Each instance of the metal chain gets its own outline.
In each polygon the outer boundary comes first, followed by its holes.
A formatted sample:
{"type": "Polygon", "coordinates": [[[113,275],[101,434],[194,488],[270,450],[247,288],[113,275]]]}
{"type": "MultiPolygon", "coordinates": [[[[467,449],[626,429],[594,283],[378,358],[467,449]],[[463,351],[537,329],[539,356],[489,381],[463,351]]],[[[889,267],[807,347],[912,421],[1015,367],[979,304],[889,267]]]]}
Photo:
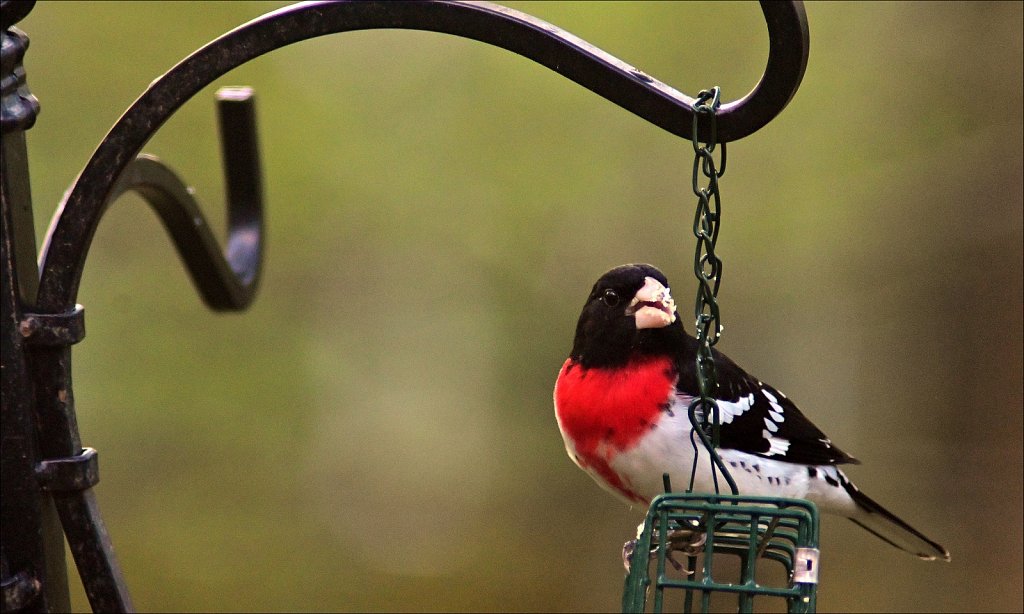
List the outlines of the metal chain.
{"type": "Polygon", "coordinates": [[[722,143],[722,170],[716,169],[713,153],[716,148],[717,131],[716,120],[717,111],[720,104],[720,88],[700,91],[694,108],[693,133],[692,141],[695,154],[692,173],[692,189],[698,200],[692,231],[697,239],[694,263],[694,272],[699,284],[695,303],[696,335],[699,342],[697,368],[701,397],[706,398],[716,387],[716,371],[710,348],[718,342],[722,328],[717,298],[722,272],[722,261],[714,252],[719,232],[721,203],[718,180],[725,173],[726,153],[726,144],[722,143]],[[710,137],[706,144],[701,144],[698,131],[698,121],[701,116],[709,117],[710,137]],[[699,170],[708,180],[708,186],[700,187],[699,170]]]}
{"type": "MultiPolygon", "coordinates": [[[[692,142],[695,153],[692,174],[692,189],[698,200],[693,226],[693,233],[697,240],[694,262],[694,273],[699,283],[695,303],[695,333],[698,345],[696,363],[699,397],[691,403],[689,410],[693,433],[700,437],[712,458],[712,477],[716,493],[719,492],[717,471],[721,470],[734,495],[738,492],[735,483],[716,452],[720,439],[719,409],[713,397],[717,387],[717,374],[711,348],[718,342],[722,329],[717,298],[722,272],[722,261],[715,253],[721,217],[721,200],[718,181],[726,171],[726,143],[721,143],[721,168],[716,167],[713,153],[716,148],[717,134],[716,118],[720,103],[720,87],[700,91],[694,107],[692,142]],[[703,117],[709,129],[703,144],[698,129],[699,119],[703,117]],[[700,180],[702,173],[708,184],[702,188],[700,180]]],[[[694,461],[690,482],[691,492],[695,480],[699,450],[696,441],[691,434],[691,442],[694,448],[694,461]]]]}

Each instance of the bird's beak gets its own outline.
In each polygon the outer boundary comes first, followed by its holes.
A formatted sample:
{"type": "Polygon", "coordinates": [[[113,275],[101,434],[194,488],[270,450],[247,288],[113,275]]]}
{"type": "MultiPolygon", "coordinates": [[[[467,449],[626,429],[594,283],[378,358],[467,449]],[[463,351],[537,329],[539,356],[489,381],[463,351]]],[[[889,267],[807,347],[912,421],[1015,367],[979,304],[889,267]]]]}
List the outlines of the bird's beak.
{"type": "Polygon", "coordinates": [[[632,300],[625,311],[625,315],[635,315],[637,329],[652,328],[662,328],[676,321],[676,308],[669,289],[652,277],[645,277],[645,283],[632,300]]]}

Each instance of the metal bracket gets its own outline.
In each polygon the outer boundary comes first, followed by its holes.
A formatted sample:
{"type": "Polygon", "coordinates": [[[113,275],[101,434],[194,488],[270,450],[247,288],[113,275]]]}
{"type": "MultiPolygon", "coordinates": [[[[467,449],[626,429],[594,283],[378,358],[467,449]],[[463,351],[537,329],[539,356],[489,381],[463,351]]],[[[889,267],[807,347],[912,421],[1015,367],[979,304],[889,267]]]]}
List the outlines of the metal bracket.
{"type": "Polygon", "coordinates": [[[36,475],[43,489],[53,492],[81,491],[93,487],[99,482],[98,461],[98,455],[95,449],[86,447],[82,449],[81,453],[72,457],[43,460],[36,466],[36,475]]]}
{"type": "Polygon", "coordinates": [[[61,314],[49,314],[25,313],[23,319],[19,322],[18,329],[27,344],[41,346],[69,346],[77,343],[85,337],[84,310],[82,305],[76,304],[73,311],[61,314]]]}
{"type": "Polygon", "coordinates": [[[819,549],[813,548],[802,547],[795,550],[793,574],[793,583],[818,584],[818,571],[819,549]]]}

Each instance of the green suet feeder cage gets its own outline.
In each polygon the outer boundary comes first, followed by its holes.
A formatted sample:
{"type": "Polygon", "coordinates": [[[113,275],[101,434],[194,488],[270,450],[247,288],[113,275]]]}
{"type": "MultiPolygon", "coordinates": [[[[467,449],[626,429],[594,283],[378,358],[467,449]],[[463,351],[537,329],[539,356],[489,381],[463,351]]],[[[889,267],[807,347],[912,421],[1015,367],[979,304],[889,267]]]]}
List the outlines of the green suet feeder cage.
{"type": "Polygon", "coordinates": [[[633,563],[626,578],[622,603],[622,612],[709,611],[726,609],[728,603],[735,603],[738,612],[753,612],[784,603],[787,612],[814,612],[816,607],[819,525],[817,508],[811,501],[769,497],[748,497],[732,495],[666,493],[653,499],[634,549],[633,563]],[[686,553],[685,561],[679,564],[672,556],[677,550],[686,553]],[[643,554],[650,552],[650,559],[644,560],[643,554]]]}

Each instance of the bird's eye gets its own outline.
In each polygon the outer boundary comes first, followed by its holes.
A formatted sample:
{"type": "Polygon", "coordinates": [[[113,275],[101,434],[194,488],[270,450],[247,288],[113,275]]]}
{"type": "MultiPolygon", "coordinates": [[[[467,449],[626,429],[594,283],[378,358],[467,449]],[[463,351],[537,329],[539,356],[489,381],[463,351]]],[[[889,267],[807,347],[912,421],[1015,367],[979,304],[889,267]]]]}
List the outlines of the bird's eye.
{"type": "Polygon", "coordinates": [[[620,301],[618,294],[614,290],[608,289],[602,294],[601,299],[607,306],[612,307],[616,306],[620,301]]]}

